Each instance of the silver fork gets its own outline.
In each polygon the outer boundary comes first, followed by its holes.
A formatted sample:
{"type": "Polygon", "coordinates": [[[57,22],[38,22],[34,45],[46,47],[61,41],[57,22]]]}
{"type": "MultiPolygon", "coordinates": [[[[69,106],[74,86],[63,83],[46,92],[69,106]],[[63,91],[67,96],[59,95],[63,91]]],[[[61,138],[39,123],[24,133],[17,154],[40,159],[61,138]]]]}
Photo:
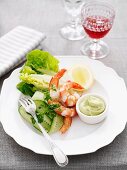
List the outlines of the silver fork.
{"type": "Polygon", "coordinates": [[[55,160],[58,165],[62,167],[66,166],[68,163],[68,158],[65,154],[54,142],[46,131],[43,127],[38,121],[36,114],[36,106],[33,100],[29,97],[24,96],[19,99],[19,103],[23,106],[26,111],[26,112],[30,113],[38,125],[42,132],[45,138],[48,142],[52,153],[55,160]]]}

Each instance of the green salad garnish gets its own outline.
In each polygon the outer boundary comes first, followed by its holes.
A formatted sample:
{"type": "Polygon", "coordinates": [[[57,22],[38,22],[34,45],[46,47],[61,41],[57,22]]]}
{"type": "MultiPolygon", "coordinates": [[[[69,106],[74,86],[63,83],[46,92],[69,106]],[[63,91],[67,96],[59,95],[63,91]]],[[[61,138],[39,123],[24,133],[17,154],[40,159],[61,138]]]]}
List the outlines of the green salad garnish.
{"type": "MultiPolygon", "coordinates": [[[[59,106],[58,104],[48,104],[48,100],[52,99],[51,98],[50,96],[49,85],[50,81],[52,77],[59,69],[59,61],[53,56],[49,53],[48,52],[36,49],[28,53],[26,57],[26,61],[21,71],[20,70],[20,75],[19,77],[21,81],[17,84],[17,89],[20,91],[25,95],[31,96],[36,105],[36,113],[38,120],[39,123],[45,128],[48,133],[52,133],[56,132],[62,127],[63,123],[63,117],[60,115],[56,114],[55,109],[60,107],[59,106]]],[[[21,105],[19,108],[19,112],[24,119],[28,122],[34,127],[40,131],[41,131],[34,119],[30,114],[26,112],[24,108],[21,105]]]]}
{"type": "MultiPolygon", "coordinates": [[[[23,73],[25,68],[26,72],[27,71],[26,67],[27,65],[27,69],[29,66],[33,71],[37,73],[44,74],[52,75],[57,72],[58,72],[59,66],[58,67],[59,62],[56,58],[49,53],[49,52],[36,49],[37,50],[34,50],[28,53],[26,57],[27,59],[27,60],[22,71],[23,73]]],[[[28,73],[30,70],[28,68],[28,73]]]]}
{"type": "Polygon", "coordinates": [[[17,85],[18,90],[20,90],[23,94],[32,96],[35,91],[38,90],[42,91],[44,89],[48,88],[51,77],[51,75],[54,75],[57,71],[58,73],[59,67],[59,63],[58,59],[57,59],[48,52],[36,49],[28,53],[26,57],[27,60],[22,69],[20,72],[20,78],[21,82],[17,85]]]}

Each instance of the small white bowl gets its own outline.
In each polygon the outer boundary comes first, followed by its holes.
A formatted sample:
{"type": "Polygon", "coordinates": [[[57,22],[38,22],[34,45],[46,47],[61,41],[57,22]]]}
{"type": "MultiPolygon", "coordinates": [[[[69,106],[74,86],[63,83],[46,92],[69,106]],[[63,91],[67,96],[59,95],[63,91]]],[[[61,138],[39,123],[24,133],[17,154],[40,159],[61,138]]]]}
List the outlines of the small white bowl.
{"type": "Polygon", "coordinates": [[[95,124],[100,122],[106,118],[107,114],[108,106],[107,99],[99,94],[93,93],[88,93],[90,94],[85,94],[79,98],[76,104],[76,110],[79,116],[82,121],[88,124],[95,124]],[[90,95],[95,96],[96,96],[102,99],[105,103],[106,108],[105,109],[101,114],[93,116],[90,116],[86,115],[80,111],[79,106],[80,104],[84,99],[85,98],[88,96],[92,96],[90,95]]]}

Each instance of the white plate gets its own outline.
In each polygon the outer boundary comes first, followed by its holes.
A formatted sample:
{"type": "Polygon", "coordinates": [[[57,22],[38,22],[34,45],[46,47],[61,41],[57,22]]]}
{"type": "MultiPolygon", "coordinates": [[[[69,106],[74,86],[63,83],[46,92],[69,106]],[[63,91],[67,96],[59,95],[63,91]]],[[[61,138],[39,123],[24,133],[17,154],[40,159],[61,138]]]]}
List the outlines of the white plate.
{"type": "MultiPolygon", "coordinates": [[[[127,92],[125,84],[122,78],[120,78],[114,70],[106,66],[99,61],[91,60],[82,56],[74,56],[76,57],[68,56],[59,57],[60,63],[60,67],[64,68],[68,67],[73,64],[84,64],[89,66],[92,70],[97,81],[91,91],[94,92],[99,93],[109,98],[110,105],[108,113],[108,117],[102,122],[98,124],[94,125],[88,125],[80,121],[78,117],[74,118],[73,124],[69,130],[66,134],[62,135],[58,133],[51,135],[54,140],[59,147],[68,155],[73,155],[91,153],[104,146],[107,145],[113,141],[115,137],[123,131],[125,127],[127,119],[127,109],[126,105],[127,97],[127,92]]],[[[31,150],[37,153],[42,154],[50,155],[51,154],[48,148],[48,146],[44,138],[28,125],[21,117],[18,112],[18,99],[21,93],[16,89],[16,85],[19,81],[19,70],[21,69],[16,69],[9,78],[4,81],[1,93],[1,98],[0,105],[1,103],[0,114],[0,119],[4,129],[6,133],[12,137],[18,144],[31,150]]]]}

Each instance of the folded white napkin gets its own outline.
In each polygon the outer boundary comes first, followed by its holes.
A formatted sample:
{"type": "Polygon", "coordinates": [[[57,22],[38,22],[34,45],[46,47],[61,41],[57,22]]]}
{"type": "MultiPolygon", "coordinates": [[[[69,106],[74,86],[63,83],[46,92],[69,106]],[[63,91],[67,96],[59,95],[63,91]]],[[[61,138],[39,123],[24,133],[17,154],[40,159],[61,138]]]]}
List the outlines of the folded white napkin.
{"type": "Polygon", "coordinates": [[[16,66],[22,62],[25,58],[26,53],[31,50],[38,46],[42,40],[43,40],[46,38],[45,34],[38,31],[34,30],[33,29],[22,26],[18,26],[11,31],[7,33],[7,34],[0,38],[0,77],[4,74],[8,72],[8,71],[16,66]]]}

